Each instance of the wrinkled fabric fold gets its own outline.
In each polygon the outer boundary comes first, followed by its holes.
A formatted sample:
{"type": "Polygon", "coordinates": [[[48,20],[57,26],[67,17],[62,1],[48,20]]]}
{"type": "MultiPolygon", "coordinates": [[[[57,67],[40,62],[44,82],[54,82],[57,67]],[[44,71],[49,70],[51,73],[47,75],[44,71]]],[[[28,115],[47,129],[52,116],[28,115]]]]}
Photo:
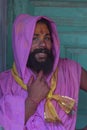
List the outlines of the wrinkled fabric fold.
{"type": "MultiPolygon", "coordinates": [[[[57,85],[58,67],[55,72],[53,74],[51,78],[51,81],[50,90],[46,98],[45,108],[44,115],[46,121],[51,122],[59,122],[63,123],[62,122],[57,113],[55,108],[51,102],[51,100],[53,100],[57,101],[60,106],[67,114],[71,113],[71,111],[73,111],[75,103],[75,100],[67,96],[61,96],[58,94],[56,94],[55,96],[54,91],[56,88],[57,85]]],[[[24,89],[27,90],[27,85],[24,84],[22,80],[18,75],[15,65],[13,65],[12,72],[13,77],[18,84],[24,89]]]]}

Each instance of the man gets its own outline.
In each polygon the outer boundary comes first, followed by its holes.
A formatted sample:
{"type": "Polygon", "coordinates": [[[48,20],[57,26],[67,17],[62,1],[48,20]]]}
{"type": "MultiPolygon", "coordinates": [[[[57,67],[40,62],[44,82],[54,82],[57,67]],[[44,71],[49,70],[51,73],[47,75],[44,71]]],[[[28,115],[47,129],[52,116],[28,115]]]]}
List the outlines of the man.
{"type": "Polygon", "coordinates": [[[25,14],[21,14],[23,15],[18,16],[15,21],[13,27],[13,40],[12,38],[14,57],[14,64],[12,69],[2,73],[0,76],[0,125],[6,130],[74,130],[75,128],[77,112],[78,102],[79,87],[87,92],[87,72],[77,63],[71,60],[66,59],[62,59],[59,57],[60,49],[60,45],[55,23],[51,20],[46,17],[38,16],[30,16],[25,14]]]}

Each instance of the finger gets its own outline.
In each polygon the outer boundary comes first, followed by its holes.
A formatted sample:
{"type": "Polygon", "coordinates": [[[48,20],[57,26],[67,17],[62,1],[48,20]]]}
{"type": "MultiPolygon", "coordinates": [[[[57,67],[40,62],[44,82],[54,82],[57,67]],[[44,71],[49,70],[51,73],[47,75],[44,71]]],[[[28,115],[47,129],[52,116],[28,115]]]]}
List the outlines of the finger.
{"type": "Polygon", "coordinates": [[[37,80],[41,80],[43,77],[43,71],[42,70],[38,73],[37,80]]]}
{"type": "Polygon", "coordinates": [[[34,78],[35,77],[31,76],[28,82],[28,86],[31,86],[32,82],[33,84],[34,79],[34,78]]]}

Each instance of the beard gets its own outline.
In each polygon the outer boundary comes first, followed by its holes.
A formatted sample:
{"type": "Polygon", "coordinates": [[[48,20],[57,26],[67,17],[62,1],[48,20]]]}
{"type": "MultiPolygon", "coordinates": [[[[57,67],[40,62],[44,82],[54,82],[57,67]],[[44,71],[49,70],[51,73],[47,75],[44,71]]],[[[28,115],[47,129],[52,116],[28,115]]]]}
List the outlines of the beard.
{"type": "Polygon", "coordinates": [[[27,67],[34,71],[38,73],[42,70],[45,75],[47,75],[52,72],[53,68],[54,60],[54,56],[52,50],[49,51],[48,49],[44,49],[40,48],[41,49],[36,49],[32,52],[30,54],[28,58],[27,65],[27,67]],[[47,56],[45,60],[43,61],[38,61],[35,56],[37,53],[43,53],[43,51],[46,55],[47,53],[47,56]]]}

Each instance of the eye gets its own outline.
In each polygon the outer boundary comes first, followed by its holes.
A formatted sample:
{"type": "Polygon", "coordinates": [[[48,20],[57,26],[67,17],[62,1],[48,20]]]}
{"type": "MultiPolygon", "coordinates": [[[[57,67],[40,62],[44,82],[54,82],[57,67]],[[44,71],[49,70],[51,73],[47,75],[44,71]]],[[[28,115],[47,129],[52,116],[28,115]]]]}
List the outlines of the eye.
{"type": "Polygon", "coordinates": [[[33,41],[38,39],[38,37],[33,37],[33,41]]]}
{"type": "Polygon", "coordinates": [[[45,37],[44,40],[47,41],[51,41],[51,37],[45,37]]]}
{"type": "Polygon", "coordinates": [[[36,42],[40,39],[38,37],[33,37],[33,42],[36,42]]]}

